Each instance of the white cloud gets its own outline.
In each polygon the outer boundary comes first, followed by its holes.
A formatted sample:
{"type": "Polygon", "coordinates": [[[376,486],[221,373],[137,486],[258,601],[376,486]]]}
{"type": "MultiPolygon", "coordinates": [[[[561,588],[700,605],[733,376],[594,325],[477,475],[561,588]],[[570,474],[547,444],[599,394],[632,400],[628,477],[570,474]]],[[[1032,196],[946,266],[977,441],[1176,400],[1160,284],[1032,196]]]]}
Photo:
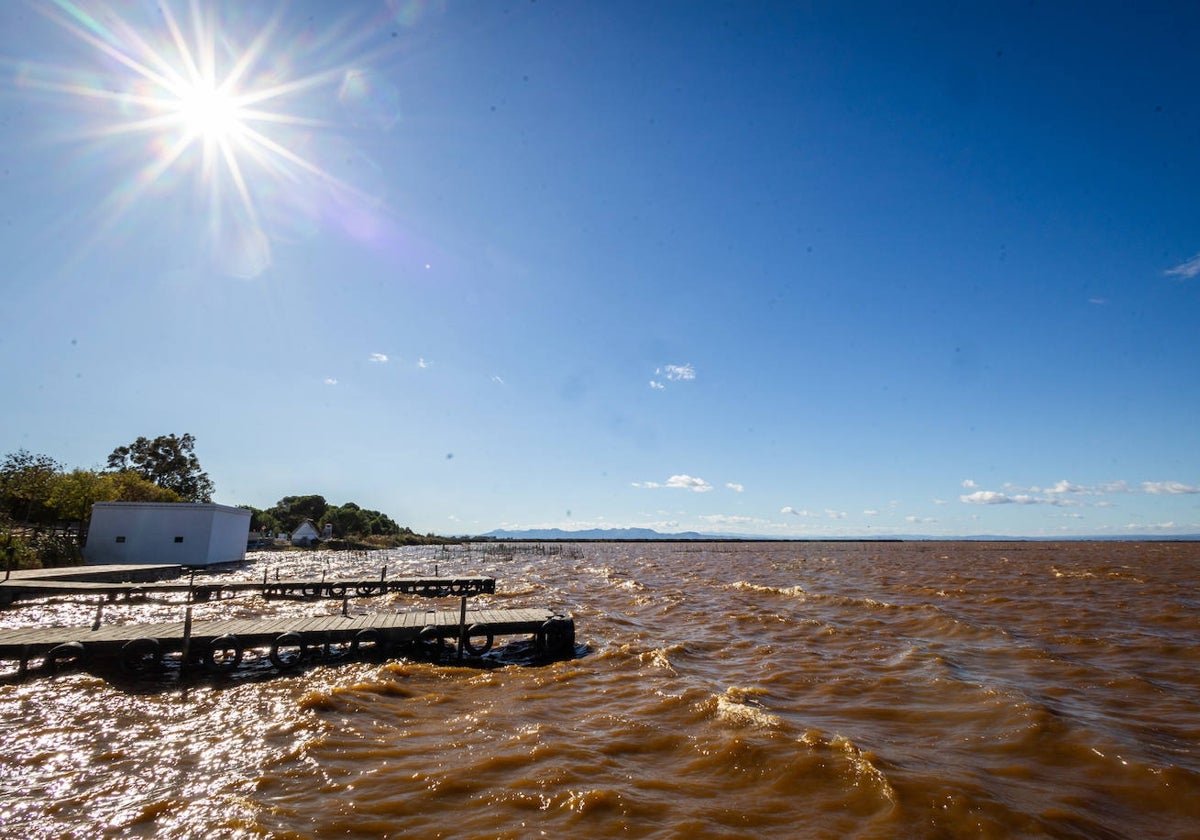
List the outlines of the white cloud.
{"type": "Polygon", "coordinates": [[[698,518],[712,525],[733,526],[767,524],[762,520],[752,517],[735,515],[717,514],[703,515],[698,518]]]}
{"type": "Polygon", "coordinates": [[[880,511],[877,509],[863,509],[863,515],[870,516],[876,516],[880,515],[880,511]]]}
{"type": "Polygon", "coordinates": [[[1148,524],[1130,523],[1125,526],[1127,529],[1142,532],[1169,532],[1178,530],[1179,526],[1173,521],[1148,524]]]}
{"type": "Polygon", "coordinates": [[[423,358],[419,358],[417,362],[417,366],[422,369],[426,369],[432,366],[432,362],[430,362],[423,358]]]}
{"type": "Polygon", "coordinates": [[[930,524],[935,523],[939,520],[931,517],[924,517],[912,515],[904,517],[906,522],[913,524],[930,524]]]}
{"type": "Polygon", "coordinates": [[[505,385],[505,381],[498,375],[494,375],[491,377],[491,381],[501,385],[505,385]]]}
{"type": "Polygon", "coordinates": [[[739,493],[744,492],[744,487],[742,484],[730,482],[727,482],[725,486],[729,489],[735,492],[739,493]]]}
{"type": "Polygon", "coordinates": [[[1106,305],[1109,303],[1108,299],[1102,298],[1094,297],[1089,299],[1089,303],[1093,305],[1106,305]]]}
{"type": "Polygon", "coordinates": [[[963,482],[963,487],[973,491],[959,496],[961,502],[973,505],[1047,505],[1061,508],[1078,507],[1115,508],[1114,502],[1103,497],[1117,493],[1140,493],[1157,496],[1200,495],[1200,486],[1176,481],[1146,481],[1134,487],[1124,480],[1106,482],[1090,486],[1078,484],[1062,479],[1043,489],[1036,486],[1025,488],[1008,483],[1003,485],[1003,491],[976,489],[979,485],[969,480],[963,482]]]}
{"type": "Polygon", "coordinates": [[[802,509],[796,509],[790,506],[785,506],[779,511],[784,514],[788,514],[803,518],[813,518],[819,515],[810,511],[802,509]]]}
{"type": "Polygon", "coordinates": [[[690,490],[693,492],[708,492],[714,488],[701,478],[683,474],[671,476],[666,483],[667,487],[690,490]]]}
{"type": "Polygon", "coordinates": [[[1142,488],[1145,493],[1155,495],[1169,495],[1192,494],[1200,493],[1200,487],[1184,484],[1180,482],[1169,481],[1167,482],[1142,482],[1142,488]]]}
{"type": "Polygon", "coordinates": [[[979,490],[970,494],[960,496],[960,500],[964,503],[973,504],[985,504],[989,505],[1000,504],[1009,504],[1013,502],[1013,499],[1005,494],[995,491],[979,490]]]}
{"type": "Polygon", "coordinates": [[[663,379],[673,382],[687,381],[694,380],[696,376],[695,370],[691,364],[677,365],[670,364],[655,369],[654,373],[655,379],[650,380],[649,385],[654,390],[664,390],[666,386],[663,379]]]}
{"type": "Polygon", "coordinates": [[[828,518],[835,519],[843,519],[847,517],[847,513],[843,511],[838,511],[830,509],[826,509],[825,514],[828,518]]]}
{"type": "Polygon", "coordinates": [[[1040,496],[1025,492],[1012,494],[986,490],[978,490],[970,494],[960,495],[960,501],[967,504],[995,505],[1002,504],[1033,505],[1043,504],[1061,507],[1079,506],[1083,503],[1076,500],[1064,498],[1060,495],[1056,495],[1051,491],[1046,491],[1049,495],[1040,496]]]}
{"type": "Polygon", "coordinates": [[[386,363],[389,361],[389,357],[385,354],[381,353],[371,353],[369,357],[369,361],[373,363],[386,363]]]}
{"type": "Polygon", "coordinates": [[[334,378],[326,378],[323,380],[323,384],[328,385],[338,385],[338,380],[334,378]]]}
{"type": "Polygon", "coordinates": [[[672,476],[664,483],[651,481],[639,482],[632,482],[632,486],[644,489],[657,489],[661,488],[684,489],[699,493],[710,492],[714,487],[702,478],[681,474],[672,476]]]}
{"type": "Polygon", "coordinates": [[[1051,494],[1084,494],[1094,492],[1087,488],[1079,485],[1074,484],[1064,479],[1057,482],[1050,488],[1044,492],[1051,494]]]}
{"type": "Polygon", "coordinates": [[[1168,276],[1175,276],[1184,279],[1191,279],[1200,274],[1200,253],[1189,260],[1173,268],[1169,269],[1164,273],[1168,276]]]}

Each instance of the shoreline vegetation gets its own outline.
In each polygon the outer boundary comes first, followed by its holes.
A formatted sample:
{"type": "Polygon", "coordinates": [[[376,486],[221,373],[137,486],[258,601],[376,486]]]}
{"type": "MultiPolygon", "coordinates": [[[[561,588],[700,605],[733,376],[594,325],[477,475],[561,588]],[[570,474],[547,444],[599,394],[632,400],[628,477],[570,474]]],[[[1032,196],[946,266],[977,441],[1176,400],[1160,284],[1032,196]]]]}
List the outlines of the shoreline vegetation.
{"type": "MultiPolygon", "coordinates": [[[[0,460],[0,570],[49,568],[80,565],[94,503],[101,502],[211,503],[215,487],[195,456],[195,437],[187,433],[138,438],[129,445],[117,446],[107,458],[105,468],[68,468],[51,456],[19,449],[0,460]]],[[[260,541],[267,547],[281,548],[279,535],[289,535],[307,520],[321,532],[328,526],[334,535],[313,545],[328,549],[372,550],[407,546],[459,544],[472,537],[447,537],[430,533],[422,535],[396,523],[388,515],[348,501],[336,506],[318,494],[286,496],[265,510],[246,504],[236,505],[251,512],[250,531],[271,536],[260,541]]]]}

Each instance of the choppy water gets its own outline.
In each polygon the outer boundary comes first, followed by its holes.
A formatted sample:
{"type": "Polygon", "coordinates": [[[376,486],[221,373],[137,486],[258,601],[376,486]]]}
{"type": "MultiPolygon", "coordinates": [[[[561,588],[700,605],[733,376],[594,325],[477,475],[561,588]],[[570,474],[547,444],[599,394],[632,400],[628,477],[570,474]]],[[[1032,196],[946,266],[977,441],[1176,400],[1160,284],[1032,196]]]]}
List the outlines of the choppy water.
{"type": "MultiPolygon", "coordinates": [[[[344,664],[273,678],[252,667],[222,682],[120,684],[85,673],[0,686],[0,836],[13,837],[523,838],[528,837],[1008,837],[1200,837],[1200,543],[681,543],[569,545],[559,554],[416,550],[384,556],[264,555],[232,576],[259,580],[264,572],[351,575],[389,566],[388,575],[491,573],[499,589],[478,604],[553,607],[575,616],[581,657],[542,667],[503,665],[487,669],[410,663],[344,664]]],[[[341,604],[264,602],[248,597],[198,606],[198,615],[336,611],[341,604]]],[[[37,620],[90,624],[95,606],[53,603],[0,613],[6,627],[37,620]]],[[[111,606],[104,621],[179,618],[178,603],[111,606]]],[[[399,597],[354,603],[355,610],[403,608],[418,602],[399,597]]]]}

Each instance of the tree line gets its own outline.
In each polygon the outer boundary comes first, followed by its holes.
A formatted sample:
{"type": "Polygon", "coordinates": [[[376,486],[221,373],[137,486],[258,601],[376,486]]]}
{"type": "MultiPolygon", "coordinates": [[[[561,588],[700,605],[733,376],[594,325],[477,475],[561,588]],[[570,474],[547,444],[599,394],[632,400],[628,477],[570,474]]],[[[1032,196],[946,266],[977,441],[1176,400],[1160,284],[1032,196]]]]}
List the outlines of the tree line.
{"type": "Polygon", "coordinates": [[[307,519],[321,531],[327,523],[331,525],[335,539],[382,546],[387,545],[440,543],[451,541],[431,534],[420,536],[409,528],[400,526],[384,513],[364,508],[353,502],[336,505],[328,503],[322,495],[306,495],[286,496],[269,508],[261,510],[249,505],[240,505],[252,511],[251,530],[263,533],[291,533],[307,519]]]}
{"type": "MultiPolygon", "coordinates": [[[[30,558],[40,558],[42,566],[78,562],[79,549],[75,536],[87,530],[94,502],[211,502],[214,485],[194,454],[195,438],[191,434],[171,435],[140,437],[130,444],[116,447],[108,457],[104,469],[67,468],[51,456],[32,453],[23,448],[6,455],[0,463],[0,550],[7,550],[16,565],[39,565],[30,558]]],[[[431,534],[422,537],[398,525],[384,513],[363,508],[352,502],[332,506],[320,495],[286,496],[269,509],[259,510],[250,505],[241,505],[252,512],[251,530],[289,533],[307,518],[320,528],[329,522],[337,539],[388,545],[447,541],[431,534]]]]}

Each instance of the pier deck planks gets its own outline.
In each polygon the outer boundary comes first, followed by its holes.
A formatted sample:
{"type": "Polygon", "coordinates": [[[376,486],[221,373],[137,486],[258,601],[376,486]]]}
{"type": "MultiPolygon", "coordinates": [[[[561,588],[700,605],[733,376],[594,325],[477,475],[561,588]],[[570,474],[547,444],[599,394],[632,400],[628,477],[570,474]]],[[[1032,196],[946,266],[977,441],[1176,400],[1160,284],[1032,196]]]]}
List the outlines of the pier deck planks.
{"type": "Polygon", "coordinates": [[[228,593],[257,592],[268,598],[287,598],[298,599],[371,597],[386,594],[408,594],[428,597],[469,596],[495,593],[495,579],[487,577],[401,577],[389,579],[379,576],[323,580],[290,579],[259,581],[222,581],[205,579],[164,581],[145,580],[114,582],[110,580],[85,580],[66,578],[41,578],[24,575],[0,582],[0,605],[31,599],[55,596],[106,596],[112,599],[152,593],[192,593],[198,601],[228,593]]]}
{"type": "MultiPolygon", "coordinates": [[[[223,635],[236,635],[246,648],[268,646],[283,633],[299,632],[307,644],[349,642],[359,632],[366,629],[379,630],[391,644],[415,641],[424,627],[433,625],[445,639],[458,639],[460,611],[455,609],[370,614],[355,616],[284,617],[255,619],[224,619],[196,621],[192,624],[191,645],[206,644],[223,635]]],[[[99,658],[115,657],[125,643],[145,637],[157,639],[165,652],[182,650],[184,622],[174,621],[151,624],[105,625],[93,631],[90,626],[40,627],[0,630],[0,660],[29,659],[41,656],[60,643],[80,642],[99,658]]],[[[496,636],[535,633],[556,614],[545,608],[467,610],[465,626],[481,625],[496,636]]]]}

